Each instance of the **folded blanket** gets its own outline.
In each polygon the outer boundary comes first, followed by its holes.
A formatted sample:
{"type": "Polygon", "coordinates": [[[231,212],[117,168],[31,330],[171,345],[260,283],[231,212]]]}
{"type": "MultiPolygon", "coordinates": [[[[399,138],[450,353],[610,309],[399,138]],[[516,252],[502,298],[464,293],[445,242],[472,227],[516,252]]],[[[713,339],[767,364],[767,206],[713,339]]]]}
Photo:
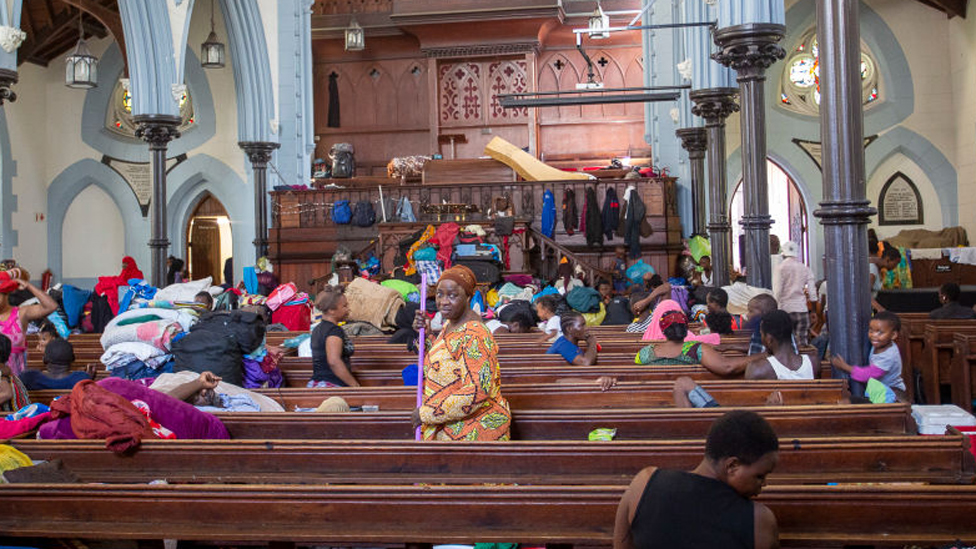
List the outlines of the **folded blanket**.
{"type": "Polygon", "coordinates": [[[139,342],[151,345],[168,352],[174,335],[185,330],[180,323],[166,319],[167,320],[152,321],[134,325],[107,327],[100,340],[103,349],[109,349],[115,345],[122,343],[135,343],[139,342]]]}
{"type": "Polygon", "coordinates": [[[383,330],[396,328],[395,318],[397,311],[405,305],[402,295],[394,289],[385,287],[362,278],[356,278],[348,286],[345,293],[350,308],[349,321],[365,321],[383,330]]]}
{"type": "Polygon", "coordinates": [[[140,342],[122,342],[114,345],[104,352],[100,359],[101,362],[111,369],[115,366],[123,365],[134,360],[148,361],[148,360],[168,354],[166,351],[152,345],[140,342]],[[132,360],[123,360],[127,357],[132,357],[132,360]]]}

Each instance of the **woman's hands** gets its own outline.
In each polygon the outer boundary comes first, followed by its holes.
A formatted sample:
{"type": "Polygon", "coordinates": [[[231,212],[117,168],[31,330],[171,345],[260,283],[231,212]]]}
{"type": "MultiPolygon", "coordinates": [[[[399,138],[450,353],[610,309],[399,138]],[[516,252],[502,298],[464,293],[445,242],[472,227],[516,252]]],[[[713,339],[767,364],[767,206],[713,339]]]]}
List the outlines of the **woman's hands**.
{"type": "Polygon", "coordinates": [[[422,309],[418,309],[415,314],[413,325],[413,330],[420,332],[423,328],[427,334],[430,330],[430,321],[428,320],[422,309]]]}

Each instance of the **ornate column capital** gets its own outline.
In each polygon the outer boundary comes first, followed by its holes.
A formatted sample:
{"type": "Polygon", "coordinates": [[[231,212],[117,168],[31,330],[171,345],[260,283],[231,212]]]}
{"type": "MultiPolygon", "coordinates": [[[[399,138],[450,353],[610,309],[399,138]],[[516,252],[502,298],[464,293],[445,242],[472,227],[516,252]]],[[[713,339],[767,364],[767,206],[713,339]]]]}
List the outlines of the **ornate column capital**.
{"type": "Polygon", "coordinates": [[[732,114],[739,111],[740,108],[736,100],[740,91],[736,88],[721,88],[712,88],[689,91],[689,99],[693,102],[692,113],[706,120],[709,125],[716,124],[721,124],[732,114]]]}
{"type": "Polygon", "coordinates": [[[274,150],[280,148],[280,143],[272,142],[239,142],[238,146],[243,150],[254,167],[264,167],[271,159],[274,150]]]}
{"type": "Polygon", "coordinates": [[[754,78],[764,78],[763,74],[772,64],[785,57],[785,50],[777,44],[786,34],[785,25],[762,23],[753,23],[722,28],[715,31],[714,41],[721,51],[712,54],[711,59],[738,72],[738,80],[754,78]]]}
{"type": "Polygon", "coordinates": [[[7,69],[0,69],[0,106],[6,101],[12,102],[16,101],[17,95],[11,88],[12,85],[18,82],[18,74],[16,71],[7,69]]]}
{"type": "Polygon", "coordinates": [[[700,159],[704,158],[708,143],[706,129],[699,127],[677,129],[675,132],[676,136],[681,140],[682,147],[688,152],[691,159],[700,159]]]}
{"type": "Polygon", "coordinates": [[[182,122],[180,117],[165,115],[138,115],[133,117],[134,122],[137,124],[136,137],[143,139],[149,144],[151,151],[156,150],[166,150],[170,141],[179,137],[180,135],[178,128],[182,122]]]}

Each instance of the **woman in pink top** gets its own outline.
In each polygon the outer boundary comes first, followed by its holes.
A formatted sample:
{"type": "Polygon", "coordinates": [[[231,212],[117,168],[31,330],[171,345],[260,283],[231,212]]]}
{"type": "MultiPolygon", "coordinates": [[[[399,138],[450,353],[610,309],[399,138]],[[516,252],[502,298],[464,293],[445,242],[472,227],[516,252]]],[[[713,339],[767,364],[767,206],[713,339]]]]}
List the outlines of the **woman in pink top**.
{"type": "Polygon", "coordinates": [[[48,295],[30,283],[21,279],[22,273],[17,267],[8,271],[0,272],[0,333],[5,335],[11,340],[12,348],[8,364],[13,373],[19,376],[26,367],[26,353],[25,336],[27,324],[32,321],[42,319],[57,309],[57,303],[48,295]],[[12,291],[27,289],[39,300],[38,304],[19,307],[12,307],[9,302],[9,295],[12,291]]]}

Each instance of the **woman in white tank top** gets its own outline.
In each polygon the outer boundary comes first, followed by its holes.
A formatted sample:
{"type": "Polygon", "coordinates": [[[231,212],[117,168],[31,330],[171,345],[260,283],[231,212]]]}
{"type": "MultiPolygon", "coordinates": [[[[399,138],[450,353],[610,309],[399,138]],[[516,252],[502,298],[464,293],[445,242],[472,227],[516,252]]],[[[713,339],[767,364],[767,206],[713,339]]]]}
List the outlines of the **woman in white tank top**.
{"type": "Polygon", "coordinates": [[[800,355],[794,350],[791,339],[793,327],[789,314],[781,310],[777,310],[764,315],[760,324],[763,345],[768,349],[768,355],[765,360],[758,360],[749,364],[744,378],[749,379],[808,380],[814,379],[814,371],[812,361],[808,355],[800,355]]]}

